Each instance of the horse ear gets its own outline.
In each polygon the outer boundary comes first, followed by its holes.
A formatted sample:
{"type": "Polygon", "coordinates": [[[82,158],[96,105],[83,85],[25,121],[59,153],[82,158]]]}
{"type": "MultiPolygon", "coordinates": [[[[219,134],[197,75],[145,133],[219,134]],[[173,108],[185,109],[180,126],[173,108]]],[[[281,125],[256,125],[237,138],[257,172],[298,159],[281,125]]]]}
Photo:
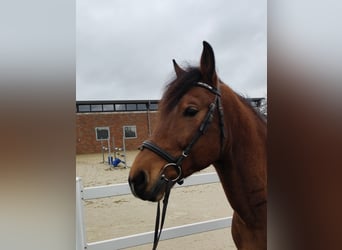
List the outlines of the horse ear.
{"type": "Polygon", "coordinates": [[[186,71],[181,68],[176,62],[174,58],[172,61],[173,61],[174,70],[175,70],[177,78],[179,77],[186,72],[186,71]]]}
{"type": "Polygon", "coordinates": [[[203,41],[203,49],[200,62],[200,68],[202,75],[204,79],[209,84],[213,84],[216,88],[217,80],[217,76],[215,68],[215,59],[214,52],[210,44],[205,41],[203,41]]]}

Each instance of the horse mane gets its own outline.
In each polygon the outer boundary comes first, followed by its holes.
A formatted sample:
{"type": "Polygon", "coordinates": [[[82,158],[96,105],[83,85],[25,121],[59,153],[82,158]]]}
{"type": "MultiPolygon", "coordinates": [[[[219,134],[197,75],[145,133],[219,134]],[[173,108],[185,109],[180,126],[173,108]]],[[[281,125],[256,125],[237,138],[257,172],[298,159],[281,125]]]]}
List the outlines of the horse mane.
{"type": "MultiPolygon", "coordinates": [[[[196,82],[200,81],[201,77],[201,70],[197,67],[192,67],[190,66],[185,69],[185,72],[181,76],[174,79],[166,85],[163,96],[159,104],[160,110],[164,109],[167,114],[177,105],[180,100],[185,94],[188,91],[193,87],[196,82]]],[[[234,93],[238,98],[254,115],[257,119],[263,123],[267,123],[267,119],[262,113],[255,109],[247,99],[247,98],[235,92],[234,93]]],[[[225,84],[221,81],[220,79],[220,84],[225,84]]]]}
{"type": "Polygon", "coordinates": [[[160,109],[164,109],[167,113],[171,111],[174,107],[176,105],[177,105],[180,100],[185,94],[187,92],[193,87],[196,82],[200,81],[201,77],[201,73],[199,68],[193,67],[188,67],[182,75],[176,78],[166,85],[164,93],[159,105],[160,109]]]}

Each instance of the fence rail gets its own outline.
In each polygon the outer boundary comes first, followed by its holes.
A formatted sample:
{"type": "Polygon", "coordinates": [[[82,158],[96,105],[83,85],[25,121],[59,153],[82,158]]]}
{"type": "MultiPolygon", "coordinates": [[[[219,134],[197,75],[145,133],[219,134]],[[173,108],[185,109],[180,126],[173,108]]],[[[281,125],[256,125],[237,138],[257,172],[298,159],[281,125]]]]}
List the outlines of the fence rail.
{"type": "MultiPolygon", "coordinates": [[[[105,250],[122,249],[147,244],[153,242],[153,236],[154,232],[149,232],[122,237],[107,240],[88,243],[86,241],[86,233],[84,221],[84,203],[83,205],[84,200],[132,194],[127,183],[83,188],[81,177],[77,177],[76,180],[76,230],[77,250],[105,250]]],[[[223,217],[225,218],[216,219],[164,229],[162,234],[160,240],[170,239],[189,235],[199,233],[225,228],[231,226],[232,217],[223,217]]],[[[215,183],[219,182],[219,179],[216,173],[207,173],[203,174],[199,174],[188,177],[182,186],[176,184],[174,188],[215,183]]]]}

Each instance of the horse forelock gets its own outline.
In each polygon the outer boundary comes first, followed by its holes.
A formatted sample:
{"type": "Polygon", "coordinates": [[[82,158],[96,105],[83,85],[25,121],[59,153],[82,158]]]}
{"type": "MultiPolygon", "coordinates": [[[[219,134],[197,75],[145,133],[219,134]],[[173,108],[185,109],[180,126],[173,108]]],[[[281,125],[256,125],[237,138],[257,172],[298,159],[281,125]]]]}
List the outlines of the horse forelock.
{"type": "Polygon", "coordinates": [[[199,68],[191,67],[190,67],[186,69],[186,73],[185,73],[180,76],[176,78],[168,84],[166,85],[164,93],[159,105],[160,107],[160,111],[163,113],[167,113],[171,111],[178,103],[185,94],[193,87],[195,83],[201,80],[201,73],[199,68]]]}

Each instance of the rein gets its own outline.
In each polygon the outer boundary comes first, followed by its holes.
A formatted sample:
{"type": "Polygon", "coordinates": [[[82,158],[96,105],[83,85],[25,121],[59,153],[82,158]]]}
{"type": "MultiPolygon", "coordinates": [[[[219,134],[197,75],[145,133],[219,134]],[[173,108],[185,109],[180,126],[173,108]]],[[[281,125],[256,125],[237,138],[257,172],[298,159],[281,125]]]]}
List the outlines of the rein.
{"type": "Polygon", "coordinates": [[[158,249],[157,248],[157,244],[158,246],[159,241],[162,231],[165,219],[166,212],[169,198],[170,193],[173,183],[172,181],[168,181],[167,184],[163,201],[163,207],[161,216],[161,220],[160,217],[160,201],[158,201],[156,217],[155,228],[154,237],[154,241],[152,250],[158,249]]]}
{"type": "Polygon", "coordinates": [[[182,186],[184,179],[182,176],[182,170],[181,166],[184,159],[188,157],[193,146],[198,140],[206,131],[213,119],[215,109],[219,110],[218,111],[219,117],[219,122],[221,134],[220,140],[221,144],[221,154],[223,147],[223,143],[226,137],[224,127],[223,110],[221,100],[221,94],[219,90],[205,83],[201,82],[198,82],[194,85],[196,86],[204,88],[215,94],[215,98],[213,102],[209,105],[207,113],[199,127],[199,129],[185,149],[183,150],[181,155],[176,158],[155,144],[151,141],[144,141],[139,149],[142,150],[146,148],[157,154],[168,162],[163,168],[161,172],[161,179],[166,185],[165,193],[163,201],[163,205],[162,214],[160,214],[160,201],[158,201],[155,226],[153,250],[156,250],[164,224],[167,207],[171,188],[176,183],[182,186]],[[170,165],[174,167],[178,173],[177,177],[173,179],[169,179],[165,176],[164,172],[170,165]]]}

